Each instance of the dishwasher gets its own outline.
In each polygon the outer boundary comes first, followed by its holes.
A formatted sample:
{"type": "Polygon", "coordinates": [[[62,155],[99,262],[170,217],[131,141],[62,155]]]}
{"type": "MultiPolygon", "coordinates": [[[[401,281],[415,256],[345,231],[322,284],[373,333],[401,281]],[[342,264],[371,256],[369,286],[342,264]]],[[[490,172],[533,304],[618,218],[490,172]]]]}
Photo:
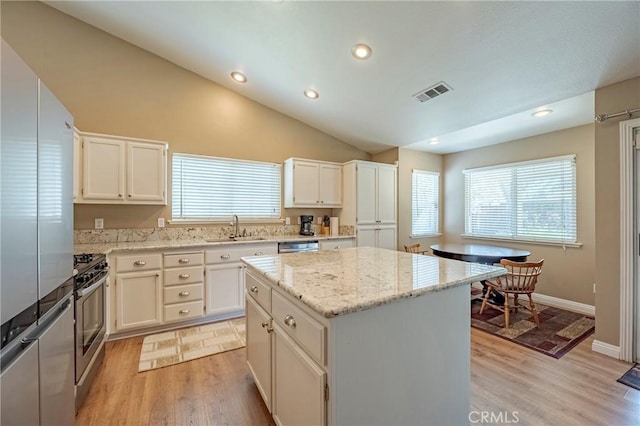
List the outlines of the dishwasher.
{"type": "Polygon", "coordinates": [[[319,245],[318,240],[306,240],[302,241],[282,242],[278,242],[278,253],[287,253],[310,252],[314,252],[319,251],[319,245]]]}

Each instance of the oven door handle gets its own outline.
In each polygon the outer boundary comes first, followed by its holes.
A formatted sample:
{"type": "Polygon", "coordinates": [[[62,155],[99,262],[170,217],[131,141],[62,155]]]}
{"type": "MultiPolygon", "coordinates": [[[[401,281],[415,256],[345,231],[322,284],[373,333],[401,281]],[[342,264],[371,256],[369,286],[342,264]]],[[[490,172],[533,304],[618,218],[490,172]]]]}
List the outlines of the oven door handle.
{"type": "Polygon", "coordinates": [[[80,298],[90,294],[100,287],[100,286],[104,284],[106,280],[108,275],[106,275],[97,282],[93,284],[89,287],[78,291],[77,293],[80,298]]]}

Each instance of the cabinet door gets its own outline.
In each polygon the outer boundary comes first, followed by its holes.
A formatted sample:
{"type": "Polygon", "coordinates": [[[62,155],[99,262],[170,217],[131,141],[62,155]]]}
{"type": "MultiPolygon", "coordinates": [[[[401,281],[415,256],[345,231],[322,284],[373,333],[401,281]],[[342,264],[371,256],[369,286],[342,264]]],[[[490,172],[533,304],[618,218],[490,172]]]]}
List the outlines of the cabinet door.
{"type": "Polygon", "coordinates": [[[137,273],[121,274],[117,275],[116,282],[116,298],[117,322],[116,326],[117,330],[123,330],[160,324],[162,321],[162,311],[163,307],[162,296],[162,285],[160,271],[146,271],[137,273]]]}
{"type": "Polygon", "coordinates": [[[377,247],[377,234],[376,227],[371,227],[368,226],[364,227],[358,227],[357,230],[357,243],[356,241],[358,247],[377,247]]]}
{"type": "Polygon", "coordinates": [[[377,192],[376,185],[377,166],[365,164],[358,164],[356,173],[357,199],[357,224],[375,224],[377,219],[376,196],[377,192]]]}
{"type": "Polygon", "coordinates": [[[318,180],[319,172],[318,170],[319,166],[317,163],[301,161],[295,161],[293,165],[293,201],[295,206],[312,206],[310,205],[317,206],[320,200],[319,193],[319,185],[318,180]]]}
{"type": "Polygon", "coordinates": [[[396,250],[397,245],[396,226],[380,226],[377,231],[377,248],[383,248],[392,250],[396,250]]]}
{"type": "Polygon", "coordinates": [[[272,360],[271,351],[272,347],[271,334],[271,318],[268,313],[261,308],[248,294],[246,297],[246,334],[247,362],[252,373],[257,387],[269,411],[272,411],[272,386],[271,374],[272,360]]]}
{"type": "Polygon", "coordinates": [[[210,266],[206,268],[206,274],[207,279],[206,296],[206,311],[207,315],[220,314],[243,311],[244,307],[244,269],[239,263],[210,266]]]}
{"type": "Polygon", "coordinates": [[[396,191],[397,185],[397,169],[394,167],[389,167],[381,166],[378,168],[377,183],[377,219],[378,223],[396,223],[396,211],[397,195],[396,191]]]}
{"type": "Polygon", "coordinates": [[[166,164],[165,145],[136,142],[127,142],[127,201],[156,202],[156,204],[166,204],[165,189],[166,191],[166,164]]]}
{"type": "Polygon", "coordinates": [[[273,416],[277,424],[286,425],[324,425],[326,421],[326,410],[325,395],[326,373],[321,369],[288,337],[284,331],[274,324],[274,366],[273,377],[274,383],[273,416]]]}
{"type": "Polygon", "coordinates": [[[116,200],[120,201],[124,201],[124,178],[125,172],[124,168],[125,160],[125,141],[102,138],[90,137],[83,137],[83,191],[82,198],[86,200],[107,200],[112,201],[116,200]]]}
{"type": "Polygon", "coordinates": [[[82,152],[81,145],[82,141],[80,136],[78,132],[74,129],[73,136],[73,201],[76,202],[81,198],[82,176],[82,152]]]}
{"type": "Polygon", "coordinates": [[[336,207],[342,205],[342,167],[337,165],[325,164],[319,164],[319,183],[320,201],[323,206],[329,206],[336,207]]]}

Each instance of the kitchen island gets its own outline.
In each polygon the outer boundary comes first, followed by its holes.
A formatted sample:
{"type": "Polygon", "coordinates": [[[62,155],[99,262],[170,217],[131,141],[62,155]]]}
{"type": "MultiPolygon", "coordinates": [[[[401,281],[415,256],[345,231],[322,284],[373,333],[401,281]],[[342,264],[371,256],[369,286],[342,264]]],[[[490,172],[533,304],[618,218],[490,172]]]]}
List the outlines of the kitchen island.
{"type": "Polygon", "coordinates": [[[247,357],[249,366],[264,401],[278,424],[395,425],[468,424],[470,373],[470,283],[502,275],[503,268],[375,248],[360,247],[340,250],[242,258],[246,266],[247,357]]]}

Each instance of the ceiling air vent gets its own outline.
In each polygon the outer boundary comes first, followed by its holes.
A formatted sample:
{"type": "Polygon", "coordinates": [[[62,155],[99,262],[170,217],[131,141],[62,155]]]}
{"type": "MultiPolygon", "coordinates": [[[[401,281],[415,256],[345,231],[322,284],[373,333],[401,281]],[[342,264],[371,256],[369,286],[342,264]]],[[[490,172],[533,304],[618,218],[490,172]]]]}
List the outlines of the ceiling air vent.
{"type": "Polygon", "coordinates": [[[438,83],[413,95],[417,100],[421,102],[425,102],[441,95],[448,92],[454,90],[444,82],[442,81],[438,83]]]}

